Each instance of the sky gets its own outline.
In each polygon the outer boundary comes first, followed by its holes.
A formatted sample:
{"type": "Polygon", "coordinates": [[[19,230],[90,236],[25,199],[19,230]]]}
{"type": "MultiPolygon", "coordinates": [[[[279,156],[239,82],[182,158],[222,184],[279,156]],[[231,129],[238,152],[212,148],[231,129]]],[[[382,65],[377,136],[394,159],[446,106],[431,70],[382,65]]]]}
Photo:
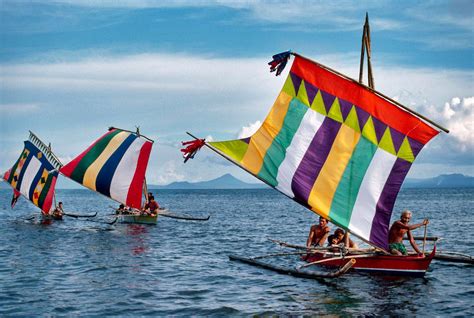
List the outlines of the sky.
{"type": "MultiPolygon", "coordinates": [[[[450,129],[449,135],[442,133],[431,141],[419,155],[408,176],[412,178],[434,177],[441,174],[458,173],[474,176],[474,92],[473,87],[474,1],[165,1],[139,0],[95,1],[59,0],[44,1],[0,0],[0,172],[9,169],[17,159],[30,130],[48,144],[64,164],[70,161],[112,126],[132,130],[139,125],[141,133],[155,140],[147,172],[148,184],[165,184],[175,181],[204,181],[229,173],[247,182],[258,182],[253,177],[204,148],[194,159],[183,165],[179,142],[191,139],[186,132],[212,140],[227,140],[250,135],[257,129],[270,109],[285,80],[289,66],[279,78],[270,73],[267,64],[273,54],[290,49],[357,79],[359,70],[361,37],[366,11],[369,15],[372,46],[372,66],[377,90],[450,129]]],[[[60,178],[60,186],[69,184],[60,178]]]]}

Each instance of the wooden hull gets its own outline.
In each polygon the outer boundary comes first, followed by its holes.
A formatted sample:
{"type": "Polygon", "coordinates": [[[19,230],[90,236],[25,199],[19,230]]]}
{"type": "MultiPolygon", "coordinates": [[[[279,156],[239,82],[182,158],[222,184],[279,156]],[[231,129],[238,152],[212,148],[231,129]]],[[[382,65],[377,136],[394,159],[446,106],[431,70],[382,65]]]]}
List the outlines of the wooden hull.
{"type": "Polygon", "coordinates": [[[436,246],[435,246],[432,252],[425,257],[415,256],[378,255],[346,255],[344,259],[335,259],[334,253],[321,253],[309,255],[306,260],[308,263],[319,261],[324,261],[315,265],[331,267],[339,267],[344,265],[353,258],[357,261],[352,267],[353,270],[380,274],[395,276],[404,276],[423,277],[425,274],[435,254],[436,246]]]}
{"type": "Polygon", "coordinates": [[[157,222],[157,214],[156,216],[142,215],[119,215],[117,220],[121,223],[138,224],[156,224],[157,222]]]}

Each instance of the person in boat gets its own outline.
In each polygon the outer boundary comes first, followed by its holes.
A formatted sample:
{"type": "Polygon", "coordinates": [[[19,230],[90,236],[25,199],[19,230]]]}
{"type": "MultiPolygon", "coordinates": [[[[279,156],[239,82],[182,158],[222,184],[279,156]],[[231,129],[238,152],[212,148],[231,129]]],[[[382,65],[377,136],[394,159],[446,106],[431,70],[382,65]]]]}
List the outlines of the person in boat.
{"type": "Polygon", "coordinates": [[[411,231],[425,225],[429,224],[429,219],[424,219],[422,223],[410,225],[409,224],[412,214],[412,212],[408,210],[404,210],[401,215],[400,220],[395,221],[390,228],[389,233],[389,250],[391,254],[398,255],[408,255],[407,250],[403,243],[403,239],[405,234],[407,234],[407,236],[413,249],[420,255],[424,255],[419,249],[412,235],[411,231]]]}
{"type": "Polygon", "coordinates": [[[116,209],[116,214],[129,214],[130,212],[125,206],[124,204],[120,204],[118,209],[116,209]]]}
{"type": "Polygon", "coordinates": [[[323,247],[329,235],[330,229],[328,225],[328,221],[324,217],[320,217],[319,220],[319,224],[317,225],[315,224],[311,226],[306,245],[307,247],[318,246],[323,247]]]}
{"type": "Polygon", "coordinates": [[[61,202],[60,201],[53,211],[52,216],[53,218],[57,220],[61,220],[64,214],[63,203],[61,202]]]}
{"type": "Polygon", "coordinates": [[[146,203],[144,211],[147,214],[153,216],[157,215],[159,208],[159,206],[155,199],[153,195],[149,196],[149,201],[146,203]]]}
{"type": "MultiPolygon", "coordinates": [[[[340,228],[337,228],[333,234],[328,236],[328,246],[337,246],[343,243],[345,247],[350,248],[358,248],[358,245],[350,239],[349,234],[340,228]]],[[[333,249],[333,251],[337,251],[339,249],[333,249]]]]}

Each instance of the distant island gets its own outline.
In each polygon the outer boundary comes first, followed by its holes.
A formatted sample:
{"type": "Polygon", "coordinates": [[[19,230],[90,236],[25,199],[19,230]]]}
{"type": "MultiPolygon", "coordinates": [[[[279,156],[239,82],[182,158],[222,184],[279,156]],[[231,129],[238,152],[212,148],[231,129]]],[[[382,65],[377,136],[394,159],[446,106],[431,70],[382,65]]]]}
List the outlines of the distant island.
{"type": "MultiPolygon", "coordinates": [[[[259,189],[268,188],[270,187],[262,183],[247,183],[240,180],[230,174],[226,174],[213,180],[198,182],[173,182],[167,185],[149,185],[149,189],[230,189],[259,189]]],[[[403,185],[403,189],[416,188],[474,188],[474,177],[468,176],[461,174],[446,174],[431,178],[418,179],[412,178],[407,178],[403,185]]],[[[0,182],[0,189],[10,189],[9,185],[5,182],[0,182]]],[[[63,187],[67,189],[72,187],[63,187]]]]}
{"type": "Polygon", "coordinates": [[[230,174],[226,174],[222,176],[212,180],[199,182],[189,182],[185,181],[181,182],[173,182],[167,185],[149,185],[148,188],[153,189],[252,189],[267,188],[268,186],[262,183],[247,183],[240,180],[236,178],[230,174]]]}

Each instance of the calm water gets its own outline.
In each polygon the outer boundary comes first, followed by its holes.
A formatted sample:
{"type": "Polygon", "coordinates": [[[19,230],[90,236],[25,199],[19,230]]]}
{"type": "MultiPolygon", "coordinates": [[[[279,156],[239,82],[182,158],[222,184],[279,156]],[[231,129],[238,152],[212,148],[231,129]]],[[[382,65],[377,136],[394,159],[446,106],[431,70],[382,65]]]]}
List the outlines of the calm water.
{"type": "MultiPolygon", "coordinates": [[[[11,190],[0,190],[0,316],[76,315],[101,316],[107,315],[244,316],[258,314],[332,315],[337,316],[380,314],[387,315],[415,314],[422,316],[474,316],[474,274],[472,266],[433,262],[425,279],[390,279],[378,276],[349,274],[337,279],[316,281],[290,277],[228,260],[227,254],[255,255],[282,250],[266,240],[271,237],[303,245],[311,223],[317,220],[315,215],[272,190],[229,190],[159,191],[159,202],[173,211],[212,216],[208,222],[192,222],[161,218],[156,226],[127,225],[117,224],[110,226],[102,222],[112,220],[110,205],[115,203],[86,190],[58,190],[57,199],[65,202],[66,211],[78,213],[99,212],[99,216],[90,221],[70,218],[47,225],[26,218],[38,214],[35,208],[22,198],[13,211],[9,207],[11,190]]],[[[400,194],[395,211],[397,217],[402,208],[413,209],[415,223],[428,216],[431,220],[427,233],[445,238],[438,245],[440,249],[474,254],[472,209],[474,198],[473,189],[450,189],[446,190],[406,190],[400,194]]],[[[295,257],[282,262],[298,261],[295,257]]]]}

